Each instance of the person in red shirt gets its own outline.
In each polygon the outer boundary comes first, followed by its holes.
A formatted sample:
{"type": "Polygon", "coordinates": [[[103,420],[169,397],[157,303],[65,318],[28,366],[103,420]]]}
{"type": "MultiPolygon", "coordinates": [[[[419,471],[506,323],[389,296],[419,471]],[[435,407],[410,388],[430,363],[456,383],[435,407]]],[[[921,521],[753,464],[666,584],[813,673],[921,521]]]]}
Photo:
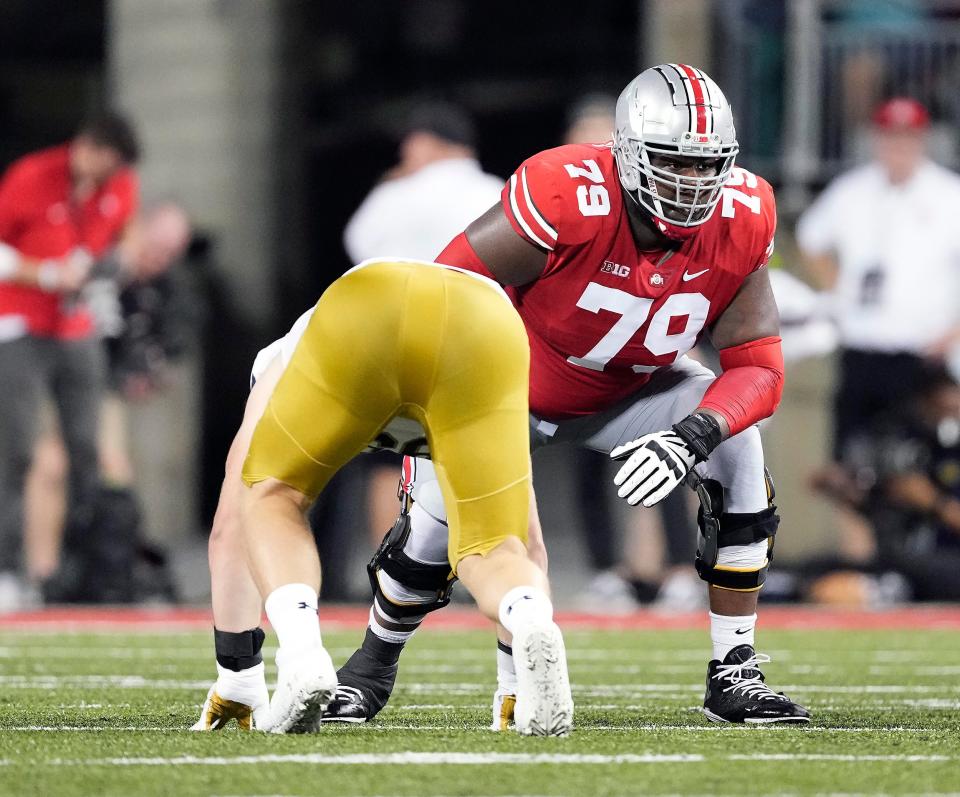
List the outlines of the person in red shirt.
{"type": "Polygon", "coordinates": [[[45,392],[53,398],[70,459],[70,511],[67,530],[79,534],[88,520],[98,475],[96,437],[104,369],[104,354],[91,317],[78,295],[93,262],[117,242],[138,203],[138,180],[132,168],[140,153],[137,137],[129,121],[109,111],[88,120],[68,143],[27,155],[10,165],[0,180],[0,376],[7,394],[0,408],[0,597],[8,603],[16,601],[16,584],[21,565],[22,497],[45,392]]]}

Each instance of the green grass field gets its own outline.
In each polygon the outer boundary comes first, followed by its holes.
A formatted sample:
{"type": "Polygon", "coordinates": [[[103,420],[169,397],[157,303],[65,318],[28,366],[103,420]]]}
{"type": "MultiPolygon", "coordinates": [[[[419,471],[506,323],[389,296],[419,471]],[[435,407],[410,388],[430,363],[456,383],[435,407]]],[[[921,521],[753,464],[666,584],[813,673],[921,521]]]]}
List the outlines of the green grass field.
{"type": "MultiPolygon", "coordinates": [[[[330,728],[311,736],[274,736],[230,730],[214,734],[188,733],[214,672],[209,632],[79,632],[24,630],[0,627],[0,795],[410,795],[571,795],[695,794],[699,795],[960,793],[960,632],[953,630],[830,631],[764,631],[761,648],[774,658],[766,668],[770,683],[811,707],[815,720],[805,728],[750,728],[709,725],[699,712],[707,637],[703,631],[569,630],[566,635],[577,710],[575,732],[566,739],[528,739],[486,731],[496,664],[489,633],[424,629],[407,649],[393,703],[369,726],[330,728]]],[[[325,643],[338,663],[350,653],[362,632],[325,631],[325,643]]],[[[266,651],[271,678],[273,649],[266,651]]]]}

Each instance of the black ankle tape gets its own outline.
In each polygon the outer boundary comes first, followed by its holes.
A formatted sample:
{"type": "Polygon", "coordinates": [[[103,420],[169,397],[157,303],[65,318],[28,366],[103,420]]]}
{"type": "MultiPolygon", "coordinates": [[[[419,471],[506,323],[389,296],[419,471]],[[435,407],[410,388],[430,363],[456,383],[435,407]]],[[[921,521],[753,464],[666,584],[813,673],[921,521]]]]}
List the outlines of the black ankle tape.
{"type": "Polygon", "coordinates": [[[214,629],[216,660],[222,667],[235,671],[239,671],[251,668],[263,661],[261,650],[265,637],[265,633],[260,627],[242,632],[227,632],[214,629]]]}
{"type": "Polygon", "coordinates": [[[498,639],[497,644],[498,650],[508,655],[513,655],[512,646],[507,644],[502,641],[498,639]]]}
{"type": "Polygon", "coordinates": [[[366,631],[365,638],[362,647],[364,651],[378,662],[385,665],[391,665],[396,664],[403,649],[405,643],[392,643],[381,639],[368,628],[366,631]]]}

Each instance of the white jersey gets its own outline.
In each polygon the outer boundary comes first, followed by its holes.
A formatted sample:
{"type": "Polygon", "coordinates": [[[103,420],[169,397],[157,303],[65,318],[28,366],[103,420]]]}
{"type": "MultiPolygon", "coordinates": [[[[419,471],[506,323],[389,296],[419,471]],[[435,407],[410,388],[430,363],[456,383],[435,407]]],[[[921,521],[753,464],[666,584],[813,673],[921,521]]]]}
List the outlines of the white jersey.
{"type": "Polygon", "coordinates": [[[376,257],[401,257],[432,261],[449,242],[474,220],[499,201],[503,180],[483,172],[475,158],[452,158],[431,163],[410,175],[381,183],[372,190],[348,222],[344,234],[344,247],[354,263],[376,257]]]}
{"type": "Polygon", "coordinates": [[[839,265],[838,280],[832,293],[833,311],[843,346],[869,351],[918,353],[950,331],[960,320],[960,225],[956,220],[960,202],[960,175],[926,161],[906,184],[892,185],[879,165],[871,164],[839,176],[800,218],[796,231],[799,246],[810,255],[834,254],[839,265]]]}

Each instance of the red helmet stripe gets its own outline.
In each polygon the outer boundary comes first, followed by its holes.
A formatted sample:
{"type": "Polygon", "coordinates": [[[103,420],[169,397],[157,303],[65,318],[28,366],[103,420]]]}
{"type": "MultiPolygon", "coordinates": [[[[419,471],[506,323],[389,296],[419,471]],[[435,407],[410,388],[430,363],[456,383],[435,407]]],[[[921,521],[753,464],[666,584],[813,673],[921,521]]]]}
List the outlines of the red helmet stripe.
{"type": "Polygon", "coordinates": [[[688,78],[694,94],[697,119],[697,133],[707,133],[706,104],[704,90],[701,80],[696,74],[693,68],[685,64],[677,64],[688,78]]]}

